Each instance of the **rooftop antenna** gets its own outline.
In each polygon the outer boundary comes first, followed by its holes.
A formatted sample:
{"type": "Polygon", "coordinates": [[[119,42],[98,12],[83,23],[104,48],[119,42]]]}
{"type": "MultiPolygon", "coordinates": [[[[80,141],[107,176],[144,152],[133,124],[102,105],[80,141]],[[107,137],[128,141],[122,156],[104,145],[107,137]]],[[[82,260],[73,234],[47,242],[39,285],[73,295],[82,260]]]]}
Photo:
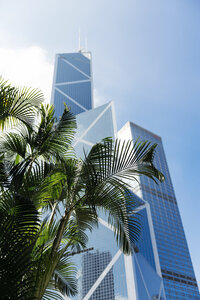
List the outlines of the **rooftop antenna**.
{"type": "Polygon", "coordinates": [[[79,29],[79,46],[78,51],[81,52],[81,40],[80,27],[79,29]]]}
{"type": "Polygon", "coordinates": [[[85,38],[85,51],[87,52],[88,47],[87,38],[86,36],[85,38]]]}

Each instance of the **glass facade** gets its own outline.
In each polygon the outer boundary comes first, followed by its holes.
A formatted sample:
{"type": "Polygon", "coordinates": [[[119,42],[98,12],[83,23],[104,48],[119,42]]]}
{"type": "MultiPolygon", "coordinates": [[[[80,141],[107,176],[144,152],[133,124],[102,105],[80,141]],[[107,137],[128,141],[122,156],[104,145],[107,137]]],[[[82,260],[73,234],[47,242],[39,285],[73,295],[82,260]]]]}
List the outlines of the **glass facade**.
{"type": "Polygon", "coordinates": [[[76,300],[101,300],[106,299],[113,300],[128,300],[125,265],[124,256],[117,246],[116,242],[114,238],[114,234],[112,230],[108,228],[106,222],[101,218],[98,228],[94,228],[92,232],[88,232],[88,249],[94,248],[85,254],[73,255],[73,261],[78,267],[79,294],[71,299],[76,300]]]}
{"type": "Polygon", "coordinates": [[[154,231],[152,223],[150,208],[149,204],[145,201],[138,197],[133,193],[131,193],[134,201],[138,206],[134,208],[138,211],[136,215],[139,220],[141,226],[141,230],[139,238],[134,248],[134,253],[132,256],[132,268],[134,276],[133,280],[135,285],[135,289],[131,292],[134,293],[134,297],[129,296],[128,300],[129,299],[135,299],[139,300],[148,299],[166,299],[165,296],[163,283],[157,248],[156,244],[154,231]]]}
{"type": "MultiPolygon", "coordinates": [[[[87,293],[95,283],[111,261],[112,259],[111,253],[108,251],[99,252],[98,250],[94,253],[87,253],[83,255],[82,262],[82,298],[84,298],[87,294],[87,293]]],[[[112,267],[108,273],[107,273],[90,298],[92,300],[97,300],[106,299],[115,300],[114,287],[114,282],[113,269],[112,267]]]]}
{"type": "Polygon", "coordinates": [[[137,299],[145,300],[146,299],[165,299],[165,297],[163,293],[163,286],[161,277],[157,274],[153,268],[151,267],[140,253],[139,253],[133,256],[135,275],[135,276],[137,284],[137,299]]]}
{"type": "Polygon", "coordinates": [[[163,280],[166,299],[200,299],[200,297],[190,256],[178,207],[170,176],[164,151],[161,138],[145,129],[133,123],[129,122],[119,131],[119,137],[136,140],[138,138],[143,141],[147,140],[153,143],[157,143],[156,153],[154,161],[155,165],[165,176],[165,182],[163,183],[156,184],[150,179],[143,177],[139,177],[140,185],[135,186],[134,192],[144,199],[150,205],[153,225],[154,229],[156,242],[163,280]]]}
{"type": "Polygon", "coordinates": [[[51,103],[55,104],[55,113],[58,118],[62,114],[64,106],[64,102],[69,106],[74,114],[78,114],[93,108],[92,107],[92,95],[91,56],[90,52],[80,52],[76,53],[65,53],[56,55],[53,84],[52,91],[51,103]]]}
{"type": "Polygon", "coordinates": [[[113,117],[114,113],[113,104],[112,102],[109,103],[80,114],[76,116],[77,126],[77,130],[74,141],[73,146],[75,149],[78,157],[83,157],[85,151],[87,153],[90,149],[95,143],[100,141],[106,137],[114,137],[115,133],[115,126],[113,122],[113,117]]]}
{"type": "MultiPolygon", "coordinates": [[[[78,267],[79,295],[71,299],[76,300],[101,300],[105,299],[114,300],[128,300],[128,294],[127,289],[124,256],[117,246],[112,229],[108,225],[106,216],[102,213],[99,226],[91,232],[87,232],[88,238],[87,248],[94,248],[87,253],[78,255],[73,258],[75,263],[78,267]]],[[[73,145],[78,156],[83,158],[84,152],[87,153],[94,144],[109,136],[114,138],[116,131],[114,121],[114,110],[113,103],[111,102],[83,113],[77,114],[77,131],[73,145]]]]}
{"type": "MultiPolygon", "coordinates": [[[[87,232],[88,238],[88,242],[87,246],[90,250],[85,254],[80,254],[73,257],[73,261],[78,267],[78,280],[79,294],[71,299],[76,300],[113,300],[133,300],[138,299],[145,300],[144,295],[151,295],[151,300],[155,295],[159,295],[158,299],[166,299],[160,298],[163,293],[162,279],[159,273],[160,268],[155,251],[155,244],[153,247],[153,239],[149,221],[148,204],[133,193],[131,193],[135,203],[134,208],[138,207],[138,217],[140,221],[142,229],[140,237],[137,246],[138,251],[132,256],[125,256],[119,249],[115,240],[112,228],[108,225],[106,216],[101,213],[99,226],[91,232],[87,232]],[[153,277],[154,283],[148,281],[153,277]]],[[[116,127],[114,123],[114,110],[113,103],[111,102],[93,109],[76,115],[77,123],[77,131],[73,145],[78,156],[83,157],[84,153],[88,152],[94,143],[101,141],[101,139],[108,136],[114,138],[116,133],[116,127]]]]}

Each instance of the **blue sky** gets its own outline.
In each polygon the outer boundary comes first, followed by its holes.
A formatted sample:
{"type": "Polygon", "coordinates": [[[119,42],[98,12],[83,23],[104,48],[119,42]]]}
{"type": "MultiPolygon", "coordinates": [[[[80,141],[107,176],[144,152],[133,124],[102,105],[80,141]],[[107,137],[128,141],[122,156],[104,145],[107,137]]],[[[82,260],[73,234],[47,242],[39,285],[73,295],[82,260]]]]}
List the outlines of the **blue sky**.
{"type": "Polygon", "coordinates": [[[56,52],[70,52],[78,49],[78,32],[80,27],[83,47],[86,36],[88,41],[88,49],[93,53],[93,70],[96,104],[114,100],[115,104],[118,130],[129,120],[149,129],[162,137],[171,175],[179,205],[181,215],[198,282],[200,286],[200,236],[199,232],[200,224],[200,181],[199,177],[200,161],[199,157],[200,149],[200,33],[200,0],[169,0],[165,1],[157,0],[103,0],[99,1],[89,0],[61,0],[57,1],[1,0],[0,5],[1,16],[0,21],[0,68],[2,75],[17,84],[41,87],[48,99],[51,91],[54,57],[56,52]]]}

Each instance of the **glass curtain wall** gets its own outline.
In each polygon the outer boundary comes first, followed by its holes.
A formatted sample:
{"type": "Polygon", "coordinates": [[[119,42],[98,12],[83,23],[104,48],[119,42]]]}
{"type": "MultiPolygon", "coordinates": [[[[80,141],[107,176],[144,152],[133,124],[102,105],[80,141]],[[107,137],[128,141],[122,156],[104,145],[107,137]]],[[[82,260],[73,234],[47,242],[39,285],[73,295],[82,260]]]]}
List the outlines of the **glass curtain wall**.
{"type": "MultiPolygon", "coordinates": [[[[165,182],[157,184],[151,180],[143,176],[139,178],[140,184],[135,187],[134,192],[144,199],[150,205],[153,224],[161,269],[164,284],[166,299],[200,299],[200,297],[194,272],[181,219],[167,163],[161,138],[145,129],[133,123],[129,122],[119,131],[119,137],[123,138],[127,138],[135,140],[138,138],[142,141],[148,140],[150,142],[158,144],[154,161],[155,165],[165,176],[165,182]]],[[[149,252],[149,247],[144,251],[149,252]]]]}

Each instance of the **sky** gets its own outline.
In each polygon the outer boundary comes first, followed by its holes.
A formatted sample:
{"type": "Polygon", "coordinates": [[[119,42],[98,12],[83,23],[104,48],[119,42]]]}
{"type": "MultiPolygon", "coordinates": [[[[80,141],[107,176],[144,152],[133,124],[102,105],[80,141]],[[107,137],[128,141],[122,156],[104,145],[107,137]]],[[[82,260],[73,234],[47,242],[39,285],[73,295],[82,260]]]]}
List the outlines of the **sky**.
{"type": "Polygon", "coordinates": [[[200,45],[200,0],[194,0],[100,0],[47,0],[40,1],[20,0],[0,0],[0,6],[1,15],[0,22],[0,73],[13,84],[40,88],[44,93],[47,103],[50,98],[53,75],[54,59],[56,53],[73,52],[78,50],[78,33],[80,28],[82,47],[87,42],[88,50],[92,51],[92,61],[94,92],[94,98],[96,106],[114,100],[115,106],[118,130],[129,120],[161,136],[162,138],[173,183],[198,283],[200,287],[200,181],[199,175],[200,163],[200,45]]]}

